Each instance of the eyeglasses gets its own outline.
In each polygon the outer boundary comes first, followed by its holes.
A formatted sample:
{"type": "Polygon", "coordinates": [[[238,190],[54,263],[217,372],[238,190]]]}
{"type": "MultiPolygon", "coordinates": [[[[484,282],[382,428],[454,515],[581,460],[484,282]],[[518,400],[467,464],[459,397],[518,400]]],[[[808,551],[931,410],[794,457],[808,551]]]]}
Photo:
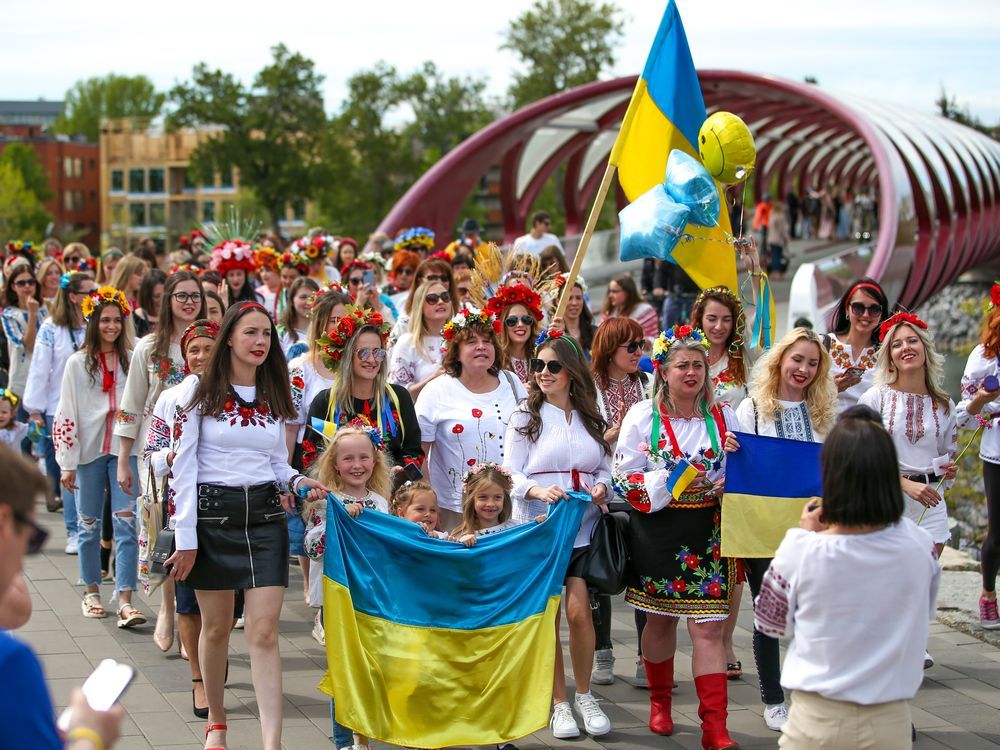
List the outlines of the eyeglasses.
{"type": "Polygon", "coordinates": [[[411,267],[402,267],[397,269],[394,269],[393,274],[397,276],[402,275],[412,275],[415,273],[415,269],[411,267]]]}
{"type": "Polygon", "coordinates": [[[375,362],[380,363],[384,361],[387,353],[386,349],[382,348],[370,348],[367,347],[357,350],[358,358],[362,361],[366,361],[370,358],[374,358],[375,362]]]}
{"type": "Polygon", "coordinates": [[[619,345],[619,348],[625,348],[629,354],[633,354],[637,351],[640,350],[643,345],[643,341],[635,341],[625,344],[619,345]]]}
{"type": "Polygon", "coordinates": [[[423,280],[426,282],[438,281],[439,282],[446,282],[449,280],[447,275],[441,274],[428,274],[423,277],[423,280]]]}
{"type": "Polygon", "coordinates": [[[562,371],[563,367],[564,367],[562,363],[556,360],[545,361],[540,359],[535,358],[530,361],[530,368],[533,373],[538,374],[542,373],[547,368],[550,373],[555,375],[562,371]]]}
{"type": "Polygon", "coordinates": [[[80,262],[80,258],[75,256],[71,256],[69,257],[64,257],[63,262],[65,266],[74,265],[78,265],[80,262]]]}
{"type": "Polygon", "coordinates": [[[362,277],[356,277],[349,279],[349,286],[359,286],[363,285],[364,281],[363,275],[362,277]]]}
{"type": "Polygon", "coordinates": [[[866,305],[859,302],[855,302],[850,305],[851,312],[857,317],[860,317],[867,313],[871,317],[880,317],[882,310],[881,304],[866,305]]]}
{"type": "Polygon", "coordinates": [[[37,282],[34,278],[27,278],[25,279],[21,279],[14,282],[13,286],[17,288],[22,288],[35,286],[37,282]]]}
{"type": "Polygon", "coordinates": [[[37,554],[43,547],[50,533],[41,527],[31,519],[19,512],[13,511],[12,515],[15,521],[20,524],[29,528],[31,533],[28,541],[26,553],[29,555],[37,554]]]}
{"type": "Polygon", "coordinates": [[[441,293],[430,293],[425,296],[425,301],[431,304],[436,304],[440,301],[447,302],[451,302],[451,296],[449,292],[446,291],[441,293]]]}
{"type": "Polygon", "coordinates": [[[200,293],[196,293],[176,292],[171,295],[171,297],[182,304],[185,304],[189,302],[200,303],[203,295],[200,293]]]}
{"type": "Polygon", "coordinates": [[[508,327],[515,327],[520,323],[526,326],[530,326],[536,321],[533,317],[528,315],[516,316],[511,315],[505,319],[505,325],[508,327]]]}

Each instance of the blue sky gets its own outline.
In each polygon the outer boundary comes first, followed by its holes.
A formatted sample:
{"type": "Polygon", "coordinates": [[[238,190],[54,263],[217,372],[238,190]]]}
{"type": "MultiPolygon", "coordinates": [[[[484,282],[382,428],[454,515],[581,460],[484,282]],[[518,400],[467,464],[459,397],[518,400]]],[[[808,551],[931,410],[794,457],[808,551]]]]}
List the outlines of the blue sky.
{"type": "MultiPolygon", "coordinates": [[[[161,89],[189,76],[192,66],[200,60],[248,79],[269,60],[269,47],[280,41],[312,58],[325,76],[326,109],[334,109],[344,93],[349,74],[382,58],[405,71],[430,58],[449,74],[488,75],[491,94],[503,93],[516,61],[498,48],[506,22],[531,4],[530,0],[495,3],[448,0],[378,0],[366,3],[249,0],[241,4],[184,0],[150,6],[122,0],[104,0],[97,4],[52,0],[43,4],[6,2],[0,37],[0,99],[58,99],[78,78],[109,73],[148,74],[161,89]]],[[[697,67],[732,68],[775,74],[798,80],[813,74],[830,92],[845,91],[930,111],[942,84],[986,123],[1000,123],[1000,2],[996,0],[837,0],[823,4],[798,0],[678,0],[697,67]]],[[[626,33],[613,75],[639,72],[664,6],[659,0],[616,0],[627,15],[626,33]]]]}

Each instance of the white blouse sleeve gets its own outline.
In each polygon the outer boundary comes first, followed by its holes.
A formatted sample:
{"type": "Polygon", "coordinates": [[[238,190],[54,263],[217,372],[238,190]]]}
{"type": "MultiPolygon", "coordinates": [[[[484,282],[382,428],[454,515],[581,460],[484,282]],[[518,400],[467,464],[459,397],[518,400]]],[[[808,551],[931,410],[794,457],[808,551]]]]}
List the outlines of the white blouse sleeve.
{"type": "Polygon", "coordinates": [[[305,423],[309,404],[304,404],[305,378],[305,374],[301,359],[297,358],[289,363],[289,376],[293,406],[296,413],[294,418],[287,421],[288,424],[301,425],[305,423]]]}
{"type": "MultiPolygon", "coordinates": [[[[961,399],[956,408],[956,418],[958,427],[969,429],[978,426],[977,417],[969,414],[968,409],[969,403],[976,395],[983,379],[993,371],[994,364],[993,360],[986,360],[983,355],[983,344],[978,344],[969,356],[961,381],[961,399]]],[[[980,414],[985,418],[996,409],[996,402],[983,407],[984,414],[980,414]]]]}
{"type": "Polygon", "coordinates": [[[80,435],[79,431],[80,415],[77,389],[88,382],[88,377],[79,366],[83,359],[75,355],[67,361],[61,388],[60,399],[53,422],[52,438],[57,462],[62,469],[75,471],[79,465],[80,453],[80,435]]]}
{"type": "Polygon", "coordinates": [[[138,440],[147,398],[150,389],[149,376],[150,355],[152,350],[152,334],[139,341],[132,355],[123,395],[114,430],[116,436],[138,440]]]}
{"type": "Polygon", "coordinates": [[[43,323],[38,332],[30,366],[23,399],[24,409],[30,414],[34,413],[45,414],[48,397],[46,391],[49,384],[54,357],[55,343],[55,326],[48,320],[43,323]]]}
{"type": "Polygon", "coordinates": [[[735,416],[739,431],[756,435],[758,426],[755,417],[755,407],[752,399],[748,397],[742,400],[735,410],[735,416]]]}
{"type": "Polygon", "coordinates": [[[809,532],[799,528],[793,528],[787,532],[762,580],[759,594],[754,603],[754,623],[757,630],[766,635],[777,638],[791,637],[793,633],[796,602],[796,588],[797,574],[809,532]]]}
{"type": "Polygon", "coordinates": [[[624,498],[636,509],[642,512],[651,513],[661,510],[670,504],[672,497],[666,485],[667,473],[665,469],[646,470],[650,459],[642,449],[642,445],[647,447],[650,436],[645,428],[646,418],[649,414],[650,402],[642,402],[629,410],[622,423],[613,466],[613,479],[615,492],[624,498]]]}
{"type": "Polygon", "coordinates": [[[515,505],[532,502],[526,496],[527,492],[532,488],[538,485],[537,481],[528,478],[526,471],[529,455],[529,442],[527,436],[521,434],[517,429],[527,424],[529,416],[525,411],[519,409],[512,414],[507,427],[504,442],[504,451],[503,466],[511,472],[513,483],[511,495],[512,500],[515,505]]]}
{"type": "Polygon", "coordinates": [[[177,550],[196,550],[198,546],[196,526],[197,522],[198,457],[201,417],[199,407],[187,410],[198,384],[198,378],[191,378],[176,387],[183,390],[178,395],[174,418],[174,432],[176,437],[174,445],[175,457],[171,473],[169,492],[175,507],[173,518],[175,531],[175,541],[177,550]]]}
{"type": "Polygon", "coordinates": [[[414,410],[420,429],[420,440],[425,443],[432,443],[436,440],[438,401],[438,391],[441,386],[439,384],[446,381],[447,377],[433,380],[420,392],[414,404],[414,410]]]}
{"type": "Polygon", "coordinates": [[[948,413],[942,421],[941,433],[939,441],[939,455],[948,455],[951,462],[954,462],[958,452],[957,448],[958,438],[957,406],[949,398],[949,409],[948,413]]]}
{"type": "Polygon", "coordinates": [[[288,492],[290,482],[298,472],[289,465],[288,447],[285,438],[284,422],[279,422],[279,439],[274,442],[269,458],[271,467],[281,492],[288,492]]]}
{"type": "Polygon", "coordinates": [[[416,353],[413,343],[413,336],[406,332],[392,348],[392,354],[387,378],[389,383],[405,386],[413,384],[416,380],[416,353]]]}
{"type": "Polygon", "coordinates": [[[167,476],[170,470],[166,461],[171,449],[171,439],[172,415],[165,413],[166,403],[171,402],[173,394],[167,395],[171,391],[164,391],[158,398],[153,410],[148,431],[143,449],[143,460],[149,463],[155,477],[161,478],[167,476]]]}

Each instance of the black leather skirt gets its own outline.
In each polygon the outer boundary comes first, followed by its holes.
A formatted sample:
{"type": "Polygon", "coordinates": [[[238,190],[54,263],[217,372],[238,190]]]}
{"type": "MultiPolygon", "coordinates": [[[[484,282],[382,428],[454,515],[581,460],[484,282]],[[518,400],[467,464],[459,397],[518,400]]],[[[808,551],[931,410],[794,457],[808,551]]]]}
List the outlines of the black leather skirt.
{"type": "Polygon", "coordinates": [[[260,587],[288,585],[289,543],[286,515],[280,503],[277,485],[272,482],[244,488],[204,484],[198,484],[197,534],[198,550],[193,570],[181,585],[200,590],[236,590],[260,587]]]}

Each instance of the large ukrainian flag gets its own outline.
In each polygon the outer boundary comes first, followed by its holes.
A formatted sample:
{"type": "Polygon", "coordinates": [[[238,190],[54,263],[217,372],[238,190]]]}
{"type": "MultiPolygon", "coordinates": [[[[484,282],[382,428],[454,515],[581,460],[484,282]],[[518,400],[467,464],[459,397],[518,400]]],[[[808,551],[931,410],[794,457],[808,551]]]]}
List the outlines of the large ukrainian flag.
{"type": "Polygon", "coordinates": [[[360,733],[388,743],[421,748],[502,743],[531,733],[547,725],[550,708],[555,650],[555,622],[564,576],[587,496],[571,493],[571,500],[557,504],[547,521],[480,538],[474,548],[430,538],[414,523],[380,513],[366,512],[353,521],[335,499],[328,503],[324,567],[324,617],[329,668],[320,689],[335,697],[337,721],[360,733]]]}
{"type": "MultiPolygon", "coordinates": [[[[698,79],[682,23],[674,0],[669,0],[643,71],[637,83],[609,160],[618,169],[619,181],[630,202],[656,185],[664,182],[667,159],[671,149],[679,149],[700,160],[697,146],[699,130],[707,115],[698,79]]],[[[725,241],[731,231],[728,210],[720,211],[719,225],[711,229],[689,226],[688,231],[700,239],[681,243],[674,249],[672,257],[702,289],[721,284],[736,292],[738,282],[733,248],[725,241]]]]}
{"type": "Polygon", "coordinates": [[[772,558],[787,530],[798,526],[803,507],[807,500],[822,495],[822,483],[820,469],[820,444],[767,437],[736,432],[740,449],[727,455],[725,489],[722,505],[721,534],[721,554],[726,557],[741,558],[772,558]]]}

